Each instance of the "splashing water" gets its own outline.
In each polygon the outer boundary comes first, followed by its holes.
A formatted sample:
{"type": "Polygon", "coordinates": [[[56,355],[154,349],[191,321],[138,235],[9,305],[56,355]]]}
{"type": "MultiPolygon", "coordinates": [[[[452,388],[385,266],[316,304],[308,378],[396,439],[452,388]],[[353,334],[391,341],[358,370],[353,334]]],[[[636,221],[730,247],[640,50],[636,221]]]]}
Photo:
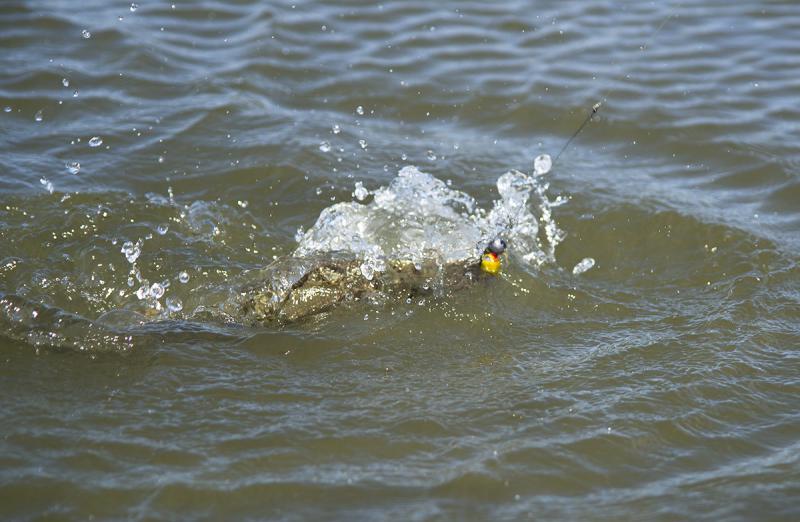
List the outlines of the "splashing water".
{"type": "MultiPolygon", "coordinates": [[[[364,205],[365,191],[356,190],[353,195],[358,201],[340,203],[324,209],[312,228],[298,234],[298,246],[293,255],[297,258],[336,253],[363,260],[362,273],[369,280],[375,272],[384,271],[386,259],[408,260],[417,264],[431,257],[442,263],[460,262],[477,259],[488,239],[501,235],[510,242],[514,256],[533,266],[555,261],[555,247],[566,237],[552,218],[551,207],[560,204],[547,198],[548,185],[539,178],[550,169],[549,156],[541,156],[537,161],[534,177],[515,170],[503,174],[496,183],[500,197],[488,212],[478,206],[473,198],[413,166],[404,167],[389,184],[374,191],[372,201],[364,205]],[[539,223],[544,226],[540,234],[539,223]]],[[[357,189],[364,187],[359,183],[357,189]]]]}

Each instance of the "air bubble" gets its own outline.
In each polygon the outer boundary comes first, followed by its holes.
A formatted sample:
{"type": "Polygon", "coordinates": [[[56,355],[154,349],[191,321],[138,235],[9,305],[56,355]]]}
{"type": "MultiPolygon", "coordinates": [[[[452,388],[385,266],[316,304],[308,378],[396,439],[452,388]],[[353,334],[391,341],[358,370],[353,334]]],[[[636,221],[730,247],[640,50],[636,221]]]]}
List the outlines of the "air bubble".
{"type": "Polygon", "coordinates": [[[34,117],[35,121],[38,122],[44,121],[43,120],[43,110],[38,110],[40,111],[37,111],[34,117]]]}
{"type": "Polygon", "coordinates": [[[159,224],[156,230],[159,235],[164,235],[168,232],[169,228],[168,225],[164,224],[159,224]]]}
{"type": "Polygon", "coordinates": [[[359,144],[362,149],[366,149],[368,145],[366,140],[362,139],[361,138],[358,142],[359,144]]]}
{"type": "Polygon", "coordinates": [[[69,79],[67,78],[63,78],[62,81],[62,85],[65,87],[69,87],[70,83],[69,79]]]}
{"type": "Polygon", "coordinates": [[[131,3],[130,6],[130,10],[131,12],[135,12],[138,8],[139,6],[135,3],[131,3]]]}
{"type": "Polygon", "coordinates": [[[359,115],[363,115],[364,114],[364,110],[363,106],[358,105],[356,109],[356,113],[359,115]]]}
{"type": "Polygon", "coordinates": [[[83,38],[86,39],[92,38],[90,37],[92,36],[91,32],[85,29],[83,29],[81,33],[83,38]]]}
{"type": "Polygon", "coordinates": [[[98,137],[92,137],[88,142],[90,147],[95,148],[100,146],[104,143],[103,142],[102,138],[98,137]]]}
{"type": "Polygon", "coordinates": [[[180,282],[184,284],[188,282],[190,278],[189,274],[185,271],[181,271],[179,274],[178,278],[180,282]]]}
{"type": "Polygon", "coordinates": [[[334,134],[339,134],[341,131],[340,127],[338,124],[334,124],[332,128],[333,135],[334,134]]]}
{"type": "Polygon", "coordinates": [[[435,161],[437,158],[436,154],[431,150],[428,150],[426,154],[426,157],[431,161],[435,161]]]}
{"type": "Polygon", "coordinates": [[[326,153],[331,151],[331,144],[327,141],[322,141],[319,146],[319,150],[326,153]]]}

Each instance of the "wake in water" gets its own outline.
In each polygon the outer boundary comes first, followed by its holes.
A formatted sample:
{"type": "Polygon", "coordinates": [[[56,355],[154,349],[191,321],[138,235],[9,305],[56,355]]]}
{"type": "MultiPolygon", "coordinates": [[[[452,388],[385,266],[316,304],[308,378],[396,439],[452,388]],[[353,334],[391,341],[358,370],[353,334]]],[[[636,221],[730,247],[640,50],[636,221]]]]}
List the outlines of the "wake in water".
{"type": "MultiPolygon", "coordinates": [[[[357,183],[353,201],[336,204],[324,209],[311,229],[298,231],[295,251],[261,269],[240,271],[222,263],[243,246],[226,235],[226,230],[244,219],[239,209],[201,204],[179,205],[172,198],[147,198],[169,224],[131,224],[124,209],[108,202],[90,215],[84,203],[69,210],[70,196],[62,197],[63,214],[85,214],[92,222],[84,237],[63,248],[65,257],[97,259],[102,270],[81,264],[50,275],[45,285],[38,285],[41,272],[32,267],[29,277],[14,268],[0,287],[0,328],[5,336],[38,346],[66,346],[84,349],[131,349],[131,332],[153,321],[171,321],[252,323],[242,308],[244,288],[272,304],[285,303],[291,293],[311,280],[331,287],[330,276],[349,287],[334,299],[309,304],[304,300],[289,317],[312,315],[350,296],[360,296],[359,289],[382,292],[392,298],[391,288],[438,290],[460,286],[488,242],[498,236],[508,241],[511,259],[533,268],[555,261],[555,249],[565,236],[552,217],[552,208],[565,202],[564,198],[549,199],[544,176],[550,169],[549,156],[538,157],[532,176],[512,169],[496,181],[499,198],[486,210],[471,196],[412,166],[403,167],[389,184],[371,191],[357,183]],[[165,278],[164,268],[186,265],[187,259],[211,259],[219,268],[196,270],[207,279],[191,281],[183,269],[165,278]],[[146,225],[156,231],[131,237],[129,229],[146,225]],[[79,310],[69,304],[77,298],[86,306],[79,310]],[[208,272],[220,274],[214,281],[208,272]],[[84,279],[83,288],[73,283],[84,279]]],[[[53,215],[53,228],[63,227],[53,215]]]]}

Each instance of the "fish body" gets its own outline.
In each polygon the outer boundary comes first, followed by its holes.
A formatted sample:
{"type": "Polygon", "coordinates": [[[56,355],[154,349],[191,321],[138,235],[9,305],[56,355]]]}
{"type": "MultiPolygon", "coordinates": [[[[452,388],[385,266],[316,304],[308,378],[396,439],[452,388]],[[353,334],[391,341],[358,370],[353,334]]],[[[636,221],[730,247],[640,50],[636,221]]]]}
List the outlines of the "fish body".
{"type": "MultiPolygon", "coordinates": [[[[371,297],[385,296],[403,299],[460,289],[489,276],[483,271],[479,260],[465,260],[461,262],[439,263],[431,260],[420,263],[404,260],[387,260],[382,270],[371,273],[362,269],[364,261],[328,259],[312,262],[296,281],[282,289],[268,280],[244,289],[240,294],[241,312],[246,324],[257,325],[294,323],[331,310],[338,305],[371,297]]],[[[292,263],[291,259],[281,263],[292,263]]]]}

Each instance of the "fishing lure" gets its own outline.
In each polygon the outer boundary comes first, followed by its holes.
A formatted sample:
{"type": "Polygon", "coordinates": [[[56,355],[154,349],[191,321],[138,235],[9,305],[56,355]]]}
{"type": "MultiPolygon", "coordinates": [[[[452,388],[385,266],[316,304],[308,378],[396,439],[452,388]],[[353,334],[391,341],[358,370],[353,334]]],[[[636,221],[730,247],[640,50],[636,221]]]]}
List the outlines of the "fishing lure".
{"type": "Polygon", "coordinates": [[[501,255],[505,252],[507,245],[505,241],[500,237],[496,237],[486,247],[481,257],[481,270],[490,274],[496,274],[500,271],[501,265],[500,255],[501,255]]]}

